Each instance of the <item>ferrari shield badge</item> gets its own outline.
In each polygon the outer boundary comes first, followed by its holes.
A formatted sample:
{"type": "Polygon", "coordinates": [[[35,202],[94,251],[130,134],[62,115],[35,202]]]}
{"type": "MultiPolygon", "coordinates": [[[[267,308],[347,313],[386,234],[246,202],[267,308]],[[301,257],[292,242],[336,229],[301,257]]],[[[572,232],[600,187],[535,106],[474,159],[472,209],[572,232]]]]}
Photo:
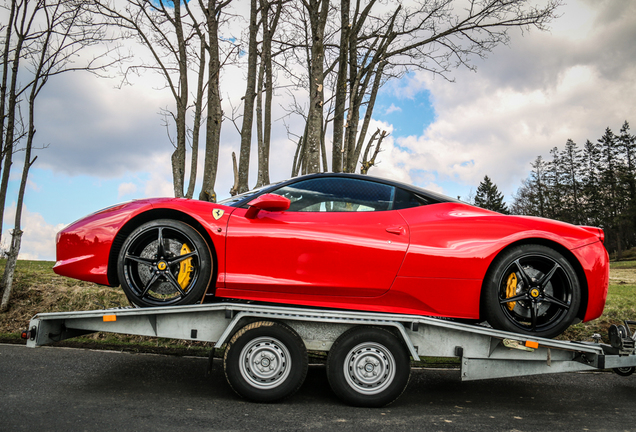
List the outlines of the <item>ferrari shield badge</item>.
{"type": "Polygon", "coordinates": [[[219,220],[223,215],[224,214],[224,210],[220,209],[216,208],[218,209],[214,209],[212,213],[215,220],[219,220]]]}

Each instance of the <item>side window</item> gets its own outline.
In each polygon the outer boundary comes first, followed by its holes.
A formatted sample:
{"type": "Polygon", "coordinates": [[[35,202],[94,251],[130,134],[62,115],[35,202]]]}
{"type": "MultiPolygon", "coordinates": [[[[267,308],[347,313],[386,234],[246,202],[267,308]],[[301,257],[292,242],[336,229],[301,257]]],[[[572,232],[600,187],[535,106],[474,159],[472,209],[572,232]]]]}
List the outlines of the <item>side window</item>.
{"type": "Polygon", "coordinates": [[[394,202],[393,209],[397,210],[415,207],[429,204],[432,202],[425,198],[419,196],[409,191],[404,190],[396,187],[396,190],[394,202]]]}
{"type": "Polygon", "coordinates": [[[375,211],[391,210],[395,190],[393,186],[363,180],[338,177],[328,177],[306,180],[283,187],[271,192],[286,197],[292,202],[288,211],[323,212],[375,211]]]}

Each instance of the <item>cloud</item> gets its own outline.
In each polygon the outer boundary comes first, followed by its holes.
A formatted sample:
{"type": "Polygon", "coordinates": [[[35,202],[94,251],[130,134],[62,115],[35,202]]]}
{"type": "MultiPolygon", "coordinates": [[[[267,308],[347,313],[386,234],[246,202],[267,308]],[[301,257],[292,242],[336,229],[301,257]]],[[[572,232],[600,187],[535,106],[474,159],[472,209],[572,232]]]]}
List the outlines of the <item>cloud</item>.
{"type": "Polygon", "coordinates": [[[384,114],[387,115],[388,115],[395,112],[402,112],[402,110],[400,107],[396,106],[393,104],[391,104],[386,110],[384,114]]]}
{"type": "Polygon", "coordinates": [[[135,183],[127,182],[119,185],[118,190],[118,197],[120,198],[123,196],[127,195],[131,195],[137,192],[137,186],[135,183]]]}
{"type": "Polygon", "coordinates": [[[435,174],[435,180],[419,180],[425,183],[455,182],[466,185],[464,195],[486,175],[490,176],[506,194],[511,195],[529,173],[531,161],[539,155],[547,156],[552,146],[563,147],[568,137],[582,145],[586,140],[599,138],[607,126],[617,131],[625,120],[633,120],[636,72],[636,2],[602,2],[572,2],[561,10],[564,16],[555,21],[551,32],[530,32],[522,36],[513,32],[510,45],[498,47],[486,60],[476,60],[477,73],[460,68],[454,75],[455,83],[437,79],[426,73],[412,73],[398,85],[395,95],[417,97],[418,92],[429,90],[438,117],[420,136],[399,136],[387,143],[386,152],[382,154],[382,168],[372,173],[401,170],[411,173],[423,170],[435,174]]]}
{"type": "MultiPolygon", "coordinates": [[[[487,173],[509,196],[527,175],[532,161],[539,154],[546,156],[550,148],[563,145],[569,137],[580,143],[598,137],[607,126],[617,128],[632,115],[636,91],[636,2],[619,1],[573,0],[559,10],[563,16],[554,21],[551,32],[529,31],[524,35],[512,29],[510,46],[499,46],[486,60],[476,59],[477,73],[460,68],[453,74],[455,84],[425,73],[412,73],[384,88],[398,100],[378,108],[376,117],[391,114],[413,124],[411,108],[402,110],[399,100],[428,98],[434,106],[435,116],[431,124],[415,131],[396,124],[395,133],[385,139],[379,165],[369,172],[434,188],[448,188],[449,181],[462,185],[467,190],[453,193],[466,195],[487,173]]],[[[142,193],[146,196],[173,195],[170,156],[173,150],[158,112],[174,104],[157,75],[147,74],[120,90],[114,88],[116,80],[98,79],[88,74],[72,73],[55,77],[40,95],[37,116],[39,145],[50,144],[49,148],[39,151],[38,167],[70,175],[85,175],[115,179],[134,172],[140,180],[127,186],[119,185],[118,195],[142,193]]],[[[275,122],[272,132],[270,171],[271,181],[288,179],[296,146],[295,137],[289,137],[280,119],[284,117],[292,133],[301,134],[305,123],[297,118],[289,118],[284,108],[293,98],[284,91],[276,90],[272,116],[275,122]]],[[[239,152],[240,136],[227,118],[222,124],[216,191],[219,198],[226,197],[233,182],[231,154],[239,152]]],[[[238,109],[245,89],[245,72],[241,65],[228,65],[221,74],[221,85],[225,115],[231,114],[230,100],[238,109]]],[[[256,183],[257,151],[253,144],[250,160],[250,187],[256,183]]],[[[202,140],[200,145],[197,195],[200,188],[204,157],[202,140]]],[[[299,104],[306,102],[304,92],[297,92],[299,104]]],[[[280,73],[278,85],[285,85],[285,77],[280,73]]]]}
{"type": "MultiPolygon", "coordinates": [[[[64,224],[53,225],[46,222],[42,214],[30,212],[26,207],[23,207],[21,227],[23,231],[19,259],[28,260],[55,260],[55,241],[56,235],[64,226],[64,224]]],[[[2,235],[2,250],[8,250],[11,242],[11,233],[14,221],[16,208],[14,202],[11,206],[6,208],[4,218],[4,229],[2,235]]]]}

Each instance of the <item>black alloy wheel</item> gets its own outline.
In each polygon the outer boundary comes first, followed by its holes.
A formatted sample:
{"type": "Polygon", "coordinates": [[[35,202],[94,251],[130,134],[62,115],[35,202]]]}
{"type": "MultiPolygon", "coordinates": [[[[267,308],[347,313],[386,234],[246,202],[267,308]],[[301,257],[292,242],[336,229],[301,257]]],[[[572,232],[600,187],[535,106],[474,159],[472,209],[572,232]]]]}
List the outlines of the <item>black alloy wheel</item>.
{"type": "Polygon", "coordinates": [[[576,273],[571,264],[558,252],[551,248],[541,245],[528,244],[510,248],[494,261],[484,282],[482,303],[486,319],[494,328],[533,336],[551,338],[558,336],[570,326],[576,317],[581,299],[581,287],[576,273]]]}
{"type": "Polygon", "coordinates": [[[146,223],[133,231],[123,244],[118,261],[118,276],[123,289],[131,302],[137,306],[144,307],[193,304],[201,301],[210,283],[213,269],[211,255],[208,245],[198,232],[190,226],[182,222],[168,219],[163,219],[146,223]]]}

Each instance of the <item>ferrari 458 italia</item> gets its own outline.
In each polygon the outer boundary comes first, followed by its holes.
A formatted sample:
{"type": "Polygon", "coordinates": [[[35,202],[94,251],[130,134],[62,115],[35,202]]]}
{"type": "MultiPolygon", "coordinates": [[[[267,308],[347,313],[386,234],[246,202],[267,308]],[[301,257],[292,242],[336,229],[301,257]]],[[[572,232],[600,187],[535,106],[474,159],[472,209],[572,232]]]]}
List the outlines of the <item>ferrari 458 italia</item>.
{"type": "Polygon", "coordinates": [[[413,186],[374,177],[350,174],[313,174],[278,183],[215,203],[186,199],[166,198],[137,200],[101,210],[66,227],[57,236],[57,274],[111,286],[121,285],[131,303],[140,307],[193,304],[214,299],[234,299],[322,307],[424,315],[475,321],[488,321],[494,328],[543,337],[555,337],[576,321],[588,321],[601,315],[607,293],[609,268],[603,230],[595,227],[583,227],[535,217],[510,216],[489,211],[413,186]]]}

